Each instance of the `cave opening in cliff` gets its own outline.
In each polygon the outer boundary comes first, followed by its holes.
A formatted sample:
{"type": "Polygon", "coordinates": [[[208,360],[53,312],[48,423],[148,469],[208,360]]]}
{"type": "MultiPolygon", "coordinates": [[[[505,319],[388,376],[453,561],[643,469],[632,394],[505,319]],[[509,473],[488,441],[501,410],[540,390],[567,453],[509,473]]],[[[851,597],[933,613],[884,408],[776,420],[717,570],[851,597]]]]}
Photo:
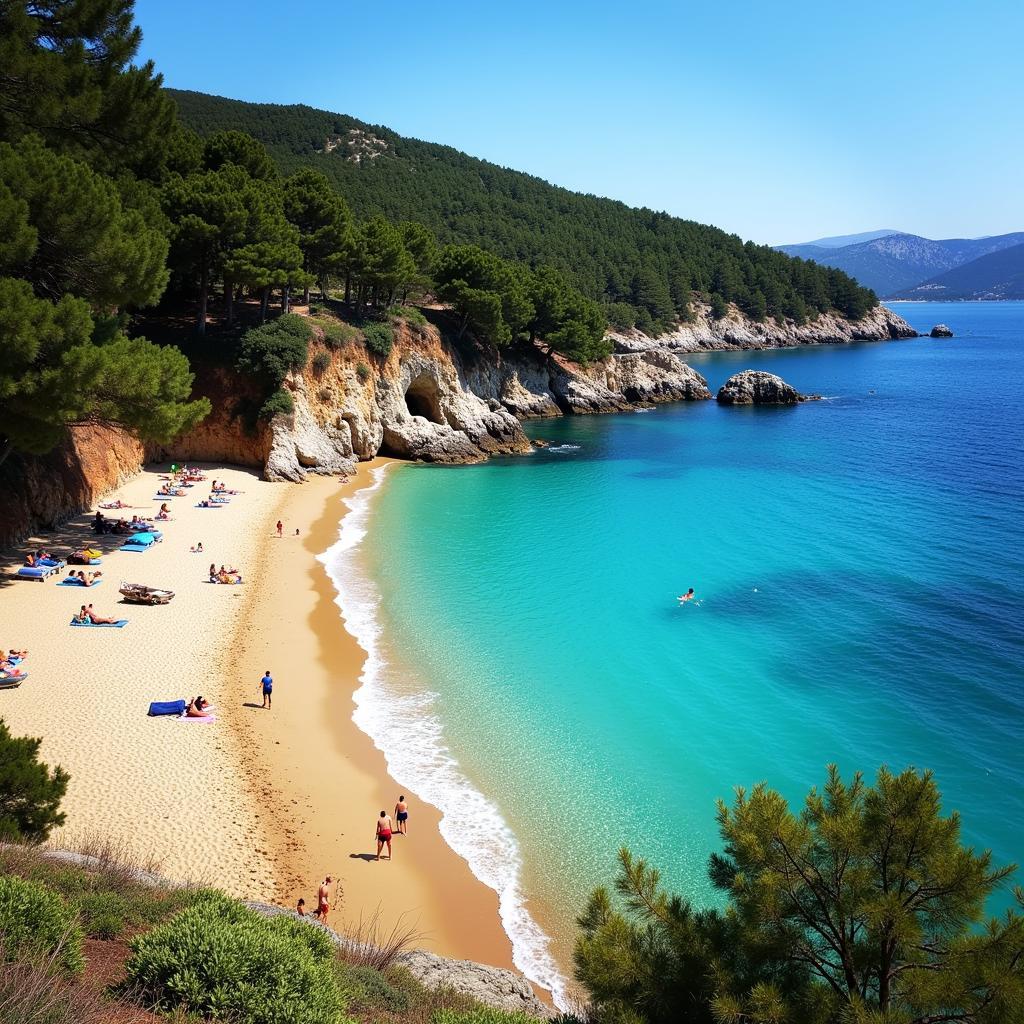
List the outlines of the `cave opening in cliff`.
{"type": "Polygon", "coordinates": [[[423,417],[431,422],[439,424],[445,423],[441,411],[437,383],[428,374],[422,374],[409,384],[405,394],[406,405],[411,415],[423,417]]]}

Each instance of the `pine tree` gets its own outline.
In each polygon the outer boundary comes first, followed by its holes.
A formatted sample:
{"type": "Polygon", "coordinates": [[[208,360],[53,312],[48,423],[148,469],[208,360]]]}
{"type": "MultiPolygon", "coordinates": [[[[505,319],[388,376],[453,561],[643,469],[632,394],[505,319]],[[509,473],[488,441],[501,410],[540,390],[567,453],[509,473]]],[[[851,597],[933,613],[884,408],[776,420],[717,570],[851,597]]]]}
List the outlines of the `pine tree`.
{"type": "Polygon", "coordinates": [[[52,829],[64,823],[65,815],[59,811],[60,803],[66,792],[69,776],[60,766],[52,769],[38,760],[41,739],[17,738],[12,736],[5,722],[0,718],[0,841],[39,843],[46,839],[52,829]]]}
{"type": "MultiPolygon", "coordinates": [[[[302,252],[303,268],[307,274],[320,281],[322,293],[326,299],[326,279],[336,263],[347,259],[354,244],[352,218],[347,205],[321,172],[306,168],[293,174],[284,183],[283,188],[285,217],[299,230],[298,244],[302,252]]],[[[309,304],[309,286],[305,288],[304,301],[309,304]]]]}

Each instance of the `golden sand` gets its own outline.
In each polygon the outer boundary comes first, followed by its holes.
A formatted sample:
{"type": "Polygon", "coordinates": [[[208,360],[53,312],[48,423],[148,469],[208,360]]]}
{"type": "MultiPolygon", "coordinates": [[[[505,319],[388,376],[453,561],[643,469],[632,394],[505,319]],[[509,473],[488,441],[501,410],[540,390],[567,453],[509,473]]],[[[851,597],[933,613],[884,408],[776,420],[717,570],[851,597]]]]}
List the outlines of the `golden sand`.
{"type": "MultiPolygon", "coordinates": [[[[206,467],[208,480],[169,502],[174,520],[163,525],[164,541],[141,555],[117,550],[122,538],[92,536],[88,515],[37,541],[62,556],[74,545],[103,547],[103,585],[89,590],[3,578],[0,582],[0,644],[30,650],[25,684],[0,694],[0,715],[16,735],[41,736],[43,759],[63,766],[72,776],[64,806],[68,824],[52,837],[54,845],[70,845],[84,833],[126,842],[139,853],[156,855],[167,877],[216,884],[239,896],[293,905],[300,895],[313,907],[317,885],[328,872],[339,884],[330,923],[341,931],[379,912],[383,927],[413,928],[421,937],[417,945],[451,956],[511,967],[511,946],[498,921],[497,898],[440,839],[437,812],[387,776],[383,757],[350,720],[364,654],[342,626],[330,581],[315,557],[335,541],[345,493],[368,483],[368,463],[351,482],[317,478],[301,486],[265,483],[246,470],[206,467]],[[401,790],[411,802],[410,836],[395,838],[393,862],[372,860],[376,814],[392,808],[401,790]],[[192,697],[202,692],[215,706],[213,723],[147,717],[149,701],[192,697]],[[177,595],[168,606],[148,607],[119,604],[121,579],[173,589],[177,595]],[[100,614],[128,618],[125,629],[70,628],[72,612],[90,600],[100,614]],[[195,508],[214,477],[243,492],[220,511],[195,508]],[[237,566],[246,582],[239,587],[207,583],[209,563],[237,566]],[[272,710],[261,709],[260,678],[268,667],[275,679],[272,710]],[[284,537],[278,538],[274,523],[284,522],[284,537]],[[204,554],[189,552],[201,540],[204,554]]],[[[158,474],[149,469],[112,495],[136,507],[114,515],[155,514],[158,474]]]]}

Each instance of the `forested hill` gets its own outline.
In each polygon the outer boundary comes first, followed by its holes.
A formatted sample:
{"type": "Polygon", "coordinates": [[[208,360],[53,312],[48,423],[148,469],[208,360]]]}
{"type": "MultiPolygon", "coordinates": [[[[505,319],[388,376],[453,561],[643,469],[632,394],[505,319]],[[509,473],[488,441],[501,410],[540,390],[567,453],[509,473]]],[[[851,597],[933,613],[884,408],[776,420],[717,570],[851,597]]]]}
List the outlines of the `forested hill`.
{"type": "Polygon", "coordinates": [[[504,258],[557,267],[588,296],[602,301],[614,326],[637,326],[651,332],[688,313],[691,292],[701,292],[722,312],[727,299],[753,317],[804,320],[832,307],[855,319],[877,303],[874,294],[840,271],[790,257],[769,247],[756,245],[713,227],[554,186],[540,179],[468,156],[452,148],[402,137],[386,128],[305,106],[248,103],[189,91],[167,90],[177,103],[181,121],[203,136],[225,128],[246,131],[264,144],[284,174],[308,166],[321,170],[343,195],[359,220],[380,213],[391,221],[417,220],[433,230],[441,243],[473,243],[504,258]]]}

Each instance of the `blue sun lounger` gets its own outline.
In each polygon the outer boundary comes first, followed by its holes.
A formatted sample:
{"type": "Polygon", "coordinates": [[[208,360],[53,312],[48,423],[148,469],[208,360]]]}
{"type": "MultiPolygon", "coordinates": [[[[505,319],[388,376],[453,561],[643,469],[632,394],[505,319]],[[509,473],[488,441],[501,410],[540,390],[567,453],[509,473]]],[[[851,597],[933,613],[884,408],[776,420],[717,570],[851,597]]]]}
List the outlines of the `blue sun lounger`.
{"type": "Polygon", "coordinates": [[[43,582],[51,575],[58,573],[61,570],[55,566],[21,566],[17,573],[18,578],[36,580],[43,582]]]}
{"type": "Polygon", "coordinates": [[[104,623],[82,622],[72,619],[70,625],[76,627],[105,628],[122,628],[128,624],[128,620],[119,620],[113,623],[104,623]]]}

